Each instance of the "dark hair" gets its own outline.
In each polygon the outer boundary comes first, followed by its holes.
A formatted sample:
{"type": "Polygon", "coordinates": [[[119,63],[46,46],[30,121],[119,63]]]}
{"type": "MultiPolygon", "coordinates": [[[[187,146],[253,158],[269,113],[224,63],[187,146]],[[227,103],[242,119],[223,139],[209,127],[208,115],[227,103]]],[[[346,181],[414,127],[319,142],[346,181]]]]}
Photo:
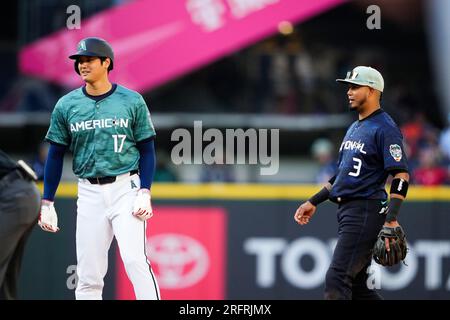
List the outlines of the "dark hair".
{"type": "MultiPolygon", "coordinates": [[[[112,61],[110,58],[110,64],[107,71],[108,71],[109,74],[109,72],[112,68],[112,61]]],[[[101,63],[102,63],[109,57],[99,57],[101,61],[101,63]]]]}
{"type": "MultiPolygon", "coordinates": [[[[110,64],[107,71],[108,71],[108,74],[112,69],[112,61],[110,58],[110,64]]],[[[109,57],[97,57],[101,60],[101,64],[102,63],[109,57]]],[[[75,61],[75,64],[78,69],[78,64],[80,63],[78,57],[75,61]]]]}

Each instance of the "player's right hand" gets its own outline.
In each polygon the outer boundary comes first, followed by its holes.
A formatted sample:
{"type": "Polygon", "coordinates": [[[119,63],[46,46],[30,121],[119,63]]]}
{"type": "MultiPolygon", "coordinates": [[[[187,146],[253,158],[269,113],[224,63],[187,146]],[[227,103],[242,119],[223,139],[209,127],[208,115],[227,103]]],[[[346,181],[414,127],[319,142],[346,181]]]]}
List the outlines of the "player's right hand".
{"type": "Polygon", "coordinates": [[[310,219],[314,214],[316,210],[316,206],[315,206],[308,201],[307,201],[300,205],[299,207],[295,213],[294,218],[297,223],[301,225],[304,225],[308,223],[310,219]]]}
{"type": "Polygon", "coordinates": [[[42,200],[41,205],[41,209],[39,217],[38,225],[42,228],[42,230],[49,232],[55,232],[59,231],[59,229],[57,225],[58,223],[57,213],[56,212],[52,201],[46,200],[42,200]]]}
{"type": "Polygon", "coordinates": [[[137,193],[133,208],[133,215],[143,221],[147,220],[153,216],[153,212],[151,202],[151,197],[149,189],[141,188],[137,193]]]}

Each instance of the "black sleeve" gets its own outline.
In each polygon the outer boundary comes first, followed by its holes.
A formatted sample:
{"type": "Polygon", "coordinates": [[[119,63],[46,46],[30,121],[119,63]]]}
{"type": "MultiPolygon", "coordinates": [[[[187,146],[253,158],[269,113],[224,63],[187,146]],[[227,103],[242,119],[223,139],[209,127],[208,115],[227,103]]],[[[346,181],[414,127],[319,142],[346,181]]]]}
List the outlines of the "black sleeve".
{"type": "Polygon", "coordinates": [[[332,185],[333,185],[336,179],[336,175],[335,175],[331,178],[330,178],[328,182],[332,185]]]}

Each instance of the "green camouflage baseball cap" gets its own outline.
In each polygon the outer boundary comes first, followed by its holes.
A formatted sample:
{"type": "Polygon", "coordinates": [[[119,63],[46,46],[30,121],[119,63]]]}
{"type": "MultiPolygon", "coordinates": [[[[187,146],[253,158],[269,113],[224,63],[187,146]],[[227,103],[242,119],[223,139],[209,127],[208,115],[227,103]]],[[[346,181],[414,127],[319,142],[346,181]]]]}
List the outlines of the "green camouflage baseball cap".
{"type": "Polygon", "coordinates": [[[349,83],[358,85],[371,87],[382,92],[384,88],[384,81],[382,76],[380,72],[373,68],[366,66],[356,66],[353,70],[348,72],[345,79],[336,79],[337,82],[349,83]]]}

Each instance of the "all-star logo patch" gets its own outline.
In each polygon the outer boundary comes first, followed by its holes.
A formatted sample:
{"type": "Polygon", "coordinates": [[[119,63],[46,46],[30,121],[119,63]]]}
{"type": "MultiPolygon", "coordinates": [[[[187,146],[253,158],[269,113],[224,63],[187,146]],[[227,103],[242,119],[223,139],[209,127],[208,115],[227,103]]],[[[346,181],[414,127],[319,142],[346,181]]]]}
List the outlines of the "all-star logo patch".
{"type": "Polygon", "coordinates": [[[389,150],[391,155],[394,159],[395,161],[399,162],[402,158],[402,150],[400,146],[396,144],[392,144],[394,145],[390,145],[389,150]]]}

